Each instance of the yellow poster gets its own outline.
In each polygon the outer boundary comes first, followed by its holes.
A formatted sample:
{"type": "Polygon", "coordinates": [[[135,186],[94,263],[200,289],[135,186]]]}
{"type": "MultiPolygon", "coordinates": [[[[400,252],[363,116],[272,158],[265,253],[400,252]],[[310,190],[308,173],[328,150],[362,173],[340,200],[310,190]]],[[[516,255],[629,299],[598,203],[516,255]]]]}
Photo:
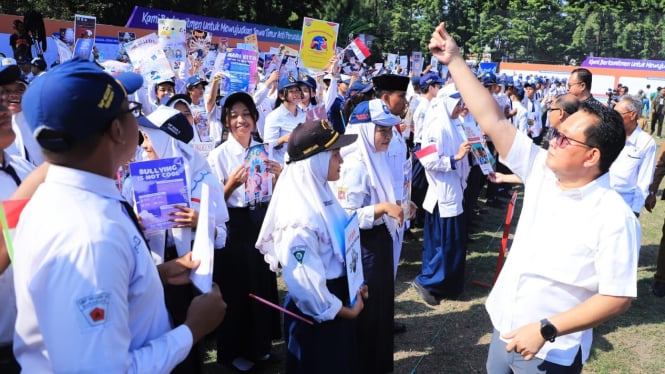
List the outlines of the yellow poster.
{"type": "Polygon", "coordinates": [[[305,17],[303,25],[302,36],[300,47],[300,58],[303,66],[310,69],[319,70],[323,70],[335,52],[337,35],[339,26],[337,23],[314,19],[305,17]]]}

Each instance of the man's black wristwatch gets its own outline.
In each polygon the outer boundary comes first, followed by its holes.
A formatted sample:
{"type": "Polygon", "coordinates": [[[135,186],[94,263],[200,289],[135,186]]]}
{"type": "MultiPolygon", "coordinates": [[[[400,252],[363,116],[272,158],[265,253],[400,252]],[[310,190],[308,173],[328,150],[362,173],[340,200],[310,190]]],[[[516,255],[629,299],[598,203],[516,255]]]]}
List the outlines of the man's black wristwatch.
{"type": "Polygon", "coordinates": [[[557,337],[558,331],[554,325],[548,320],[543,318],[540,322],[541,326],[540,328],[540,332],[542,336],[545,340],[550,342],[554,342],[556,337],[557,337]]]}

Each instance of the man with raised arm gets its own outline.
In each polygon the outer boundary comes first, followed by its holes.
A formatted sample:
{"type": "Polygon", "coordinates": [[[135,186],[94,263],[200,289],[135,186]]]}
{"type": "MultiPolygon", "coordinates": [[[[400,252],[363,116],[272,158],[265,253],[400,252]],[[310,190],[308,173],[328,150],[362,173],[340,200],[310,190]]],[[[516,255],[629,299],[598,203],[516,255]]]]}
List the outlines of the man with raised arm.
{"type": "Polygon", "coordinates": [[[641,231],[637,219],[618,193],[610,188],[608,170],[623,148],[625,141],[625,131],[619,116],[615,111],[599,111],[585,103],[555,130],[548,151],[540,148],[512,125],[466,65],[459,48],[442,23],[434,31],[428,48],[441,63],[446,64],[463,98],[482,129],[492,140],[503,161],[525,184],[524,204],[509,257],[485,305],[494,328],[487,361],[488,373],[537,373],[554,372],[579,373],[590,352],[593,327],[626,311],[636,293],[637,265],[641,231]]]}

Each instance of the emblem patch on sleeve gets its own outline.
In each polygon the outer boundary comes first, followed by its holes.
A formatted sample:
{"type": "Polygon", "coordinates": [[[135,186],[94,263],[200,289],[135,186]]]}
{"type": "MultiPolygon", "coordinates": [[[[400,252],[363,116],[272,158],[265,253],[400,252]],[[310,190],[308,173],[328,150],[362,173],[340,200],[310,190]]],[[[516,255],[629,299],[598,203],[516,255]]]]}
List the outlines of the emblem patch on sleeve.
{"type": "Polygon", "coordinates": [[[295,246],[290,249],[297,262],[300,264],[302,264],[304,258],[306,247],[304,246],[295,246]]]}
{"type": "Polygon", "coordinates": [[[83,319],[92,327],[103,325],[106,321],[108,316],[107,314],[110,301],[110,293],[106,292],[99,293],[81,298],[76,302],[83,316],[83,319]]]}

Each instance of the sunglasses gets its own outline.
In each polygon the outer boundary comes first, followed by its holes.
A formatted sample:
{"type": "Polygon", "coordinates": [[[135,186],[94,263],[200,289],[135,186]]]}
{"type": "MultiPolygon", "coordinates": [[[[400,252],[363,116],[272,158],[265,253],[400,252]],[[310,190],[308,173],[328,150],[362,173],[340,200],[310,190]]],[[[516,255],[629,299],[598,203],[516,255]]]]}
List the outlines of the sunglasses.
{"type": "Polygon", "coordinates": [[[573,145],[572,141],[581,145],[591,148],[596,148],[596,147],[582,141],[576,140],[566,136],[558,131],[557,129],[553,128],[551,130],[552,140],[554,140],[557,147],[562,149],[567,147],[569,145],[573,145]]]}

